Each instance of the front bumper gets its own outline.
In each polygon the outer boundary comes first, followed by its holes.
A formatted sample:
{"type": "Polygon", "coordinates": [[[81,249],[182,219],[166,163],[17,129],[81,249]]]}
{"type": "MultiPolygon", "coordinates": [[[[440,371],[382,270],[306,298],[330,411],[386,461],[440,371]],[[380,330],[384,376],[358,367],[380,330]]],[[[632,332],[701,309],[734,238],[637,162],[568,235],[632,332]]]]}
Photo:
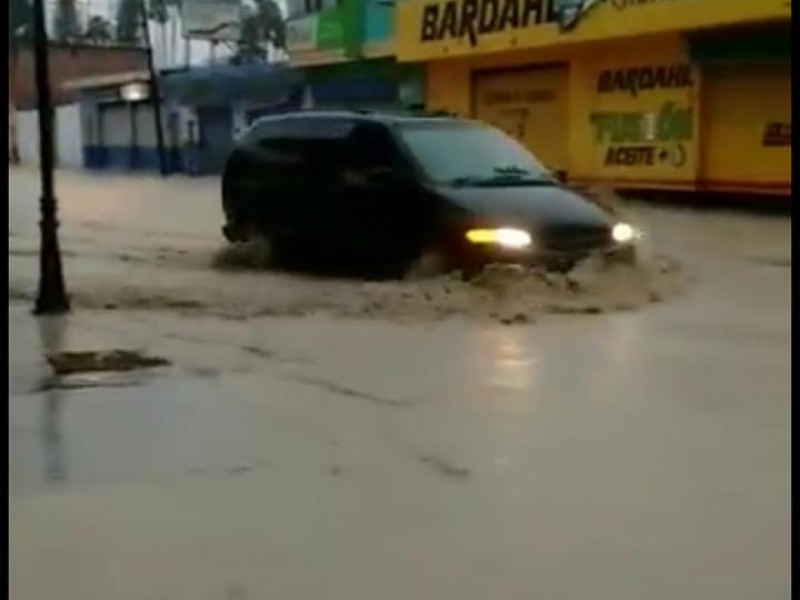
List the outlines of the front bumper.
{"type": "MultiPolygon", "coordinates": [[[[498,243],[475,243],[468,240],[465,232],[458,234],[454,246],[454,257],[459,267],[467,269],[480,268],[492,263],[516,264],[525,267],[541,267],[557,270],[569,269],[579,261],[596,256],[616,262],[632,262],[636,260],[637,250],[637,242],[619,243],[614,241],[609,227],[570,226],[566,226],[531,229],[520,228],[524,231],[528,231],[532,238],[531,245],[522,249],[504,247],[498,243]]],[[[473,224],[467,231],[475,230],[473,224]]]]}
{"type": "Polygon", "coordinates": [[[490,264],[511,264],[529,268],[541,267],[550,270],[568,270],[580,261],[597,256],[612,262],[631,264],[636,260],[637,252],[635,244],[616,244],[612,242],[601,246],[567,249],[533,247],[523,250],[507,249],[492,245],[470,245],[463,247],[456,259],[459,267],[468,271],[478,270],[490,264]]]}

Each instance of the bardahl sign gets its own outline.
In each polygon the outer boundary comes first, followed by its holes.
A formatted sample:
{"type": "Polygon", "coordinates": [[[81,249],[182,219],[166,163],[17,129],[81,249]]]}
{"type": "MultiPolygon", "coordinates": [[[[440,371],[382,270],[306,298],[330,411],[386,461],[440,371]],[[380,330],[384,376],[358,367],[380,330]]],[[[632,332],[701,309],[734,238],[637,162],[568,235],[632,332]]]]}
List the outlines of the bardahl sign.
{"type": "Polygon", "coordinates": [[[441,41],[448,39],[458,40],[467,37],[471,46],[476,47],[478,40],[478,36],[510,30],[517,30],[555,20],[552,2],[544,0],[449,0],[444,3],[434,3],[424,6],[421,21],[420,38],[422,42],[441,41]]]}
{"type": "Polygon", "coordinates": [[[688,64],[679,64],[670,66],[646,66],[614,70],[606,70],[601,72],[597,81],[597,93],[627,92],[636,97],[640,91],[664,89],[686,88],[694,86],[692,66],[688,64]]]}
{"type": "Polygon", "coordinates": [[[611,4],[618,10],[624,10],[631,8],[655,4],[664,4],[675,0],[611,0],[611,4]]]}

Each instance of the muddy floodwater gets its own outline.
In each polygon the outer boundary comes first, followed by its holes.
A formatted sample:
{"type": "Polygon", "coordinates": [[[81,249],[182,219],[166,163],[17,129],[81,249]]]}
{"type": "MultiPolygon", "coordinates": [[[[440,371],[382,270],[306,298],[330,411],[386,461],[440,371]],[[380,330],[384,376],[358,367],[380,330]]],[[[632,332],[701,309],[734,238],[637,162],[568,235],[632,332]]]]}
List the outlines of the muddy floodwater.
{"type": "Polygon", "coordinates": [[[358,282],[262,271],[253,253],[223,244],[217,180],[58,173],[57,180],[65,274],[75,310],[66,318],[33,319],[29,314],[38,276],[38,183],[31,169],[9,171],[9,371],[10,596],[18,600],[98,598],[404,600],[566,599],[625,600],[785,600],[790,592],[790,423],[791,225],[788,217],[668,208],[627,201],[618,208],[646,230],[645,262],[634,268],[603,269],[588,263],[566,276],[491,271],[469,285],[452,276],[415,284],[358,282]],[[72,359],[66,371],[54,357],[72,359]]]}
{"type": "MultiPolygon", "coordinates": [[[[425,281],[411,282],[370,282],[316,277],[266,271],[259,260],[261,254],[257,245],[225,243],[220,236],[221,216],[216,181],[171,180],[165,193],[164,184],[150,179],[130,180],[108,177],[87,178],[65,175],[62,234],[73,302],[87,309],[165,309],[190,311],[230,318],[248,318],[267,315],[306,315],[320,313],[352,317],[427,320],[458,316],[526,324],[547,313],[596,313],[639,308],[669,299],[683,292],[690,278],[677,257],[658,250],[649,234],[642,244],[641,260],[635,266],[605,265],[601,261],[589,258],[566,275],[538,272],[521,273],[514,269],[495,267],[467,284],[456,274],[425,281]]],[[[35,287],[37,241],[31,204],[15,211],[9,242],[12,264],[11,297],[30,301],[35,287]]],[[[648,214],[639,214],[634,207],[623,206],[623,214],[646,227],[648,214]]],[[[28,171],[27,185],[34,182],[28,171]]]]}

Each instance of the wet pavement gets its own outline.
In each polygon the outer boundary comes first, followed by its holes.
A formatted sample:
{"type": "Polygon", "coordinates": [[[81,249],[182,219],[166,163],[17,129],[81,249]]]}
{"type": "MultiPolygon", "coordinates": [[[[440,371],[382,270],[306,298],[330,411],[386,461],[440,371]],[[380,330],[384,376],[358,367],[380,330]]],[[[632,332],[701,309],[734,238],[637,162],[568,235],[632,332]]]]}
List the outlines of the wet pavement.
{"type": "MultiPolygon", "coordinates": [[[[10,356],[9,411],[10,589],[12,598],[226,599],[233,598],[429,599],[544,598],[749,600],[788,598],[790,583],[790,224],[785,218],[634,207],[658,248],[681,261],[691,282],[680,296],[638,310],[587,315],[545,315],[532,324],[511,327],[458,316],[444,320],[337,317],[335,313],[242,317],[163,302],[103,309],[107,297],[62,319],[34,320],[23,300],[35,281],[36,185],[30,171],[10,171],[10,356]],[[53,383],[44,359],[45,352],[136,348],[171,363],[145,372],[76,376],[53,383]]],[[[230,282],[237,275],[212,271],[206,262],[220,244],[216,182],[59,174],[67,280],[77,295],[109,291],[134,279],[151,298],[164,293],[163,280],[230,282]]],[[[263,275],[249,273],[230,285],[247,287],[263,275]]]]}

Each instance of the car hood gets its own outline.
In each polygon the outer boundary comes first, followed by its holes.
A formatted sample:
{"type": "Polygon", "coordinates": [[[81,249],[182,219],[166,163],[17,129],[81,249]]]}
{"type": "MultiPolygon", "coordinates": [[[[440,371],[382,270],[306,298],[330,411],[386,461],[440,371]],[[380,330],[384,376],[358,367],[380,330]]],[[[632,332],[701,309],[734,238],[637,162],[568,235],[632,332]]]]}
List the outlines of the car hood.
{"type": "Polygon", "coordinates": [[[458,207],[467,211],[479,220],[504,225],[551,227],[571,227],[590,228],[608,226],[611,221],[610,215],[600,207],[576,193],[556,185],[532,186],[485,187],[448,187],[444,186],[437,188],[438,193],[458,207]]]}

